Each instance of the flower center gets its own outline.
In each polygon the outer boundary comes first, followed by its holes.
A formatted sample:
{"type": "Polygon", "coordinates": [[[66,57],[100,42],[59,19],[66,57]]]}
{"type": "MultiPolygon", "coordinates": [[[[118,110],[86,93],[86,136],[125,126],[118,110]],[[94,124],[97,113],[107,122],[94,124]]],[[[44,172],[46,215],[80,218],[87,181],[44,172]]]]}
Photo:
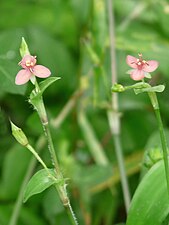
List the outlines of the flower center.
{"type": "Polygon", "coordinates": [[[27,60],[25,63],[26,66],[29,67],[33,67],[35,65],[33,61],[27,60]]]}
{"type": "Polygon", "coordinates": [[[139,67],[137,68],[141,70],[141,68],[142,70],[144,65],[146,65],[144,64],[149,65],[146,60],[143,60],[142,55],[141,53],[138,54],[139,58],[137,60],[136,65],[139,67]]]}

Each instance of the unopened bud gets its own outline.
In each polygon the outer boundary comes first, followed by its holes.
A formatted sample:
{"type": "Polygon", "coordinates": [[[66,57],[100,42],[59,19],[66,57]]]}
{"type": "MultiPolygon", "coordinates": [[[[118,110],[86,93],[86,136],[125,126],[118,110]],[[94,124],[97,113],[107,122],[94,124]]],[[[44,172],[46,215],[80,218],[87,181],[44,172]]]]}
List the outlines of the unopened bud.
{"type": "Polygon", "coordinates": [[[125,89],[121,84],[117,84],[117,83],[113,85],[111,89],[113,93],[114,92],[121,92],[125,91],[125,89]]]}
{"type": "Polygon", "coordinates": [[[29,49],[27,44],[23,36],[22,39],[22,40],[20,48],[20,54],[22,58],[26,55],[30,55],[29,49]]]}
{"type": "Polygon", "coordinates": [[[11,124],[12,134],[15,138],[21,145],[26,146],[28,145],[28,140],[26,136],[22,130],[10,121],[11,124]]]}

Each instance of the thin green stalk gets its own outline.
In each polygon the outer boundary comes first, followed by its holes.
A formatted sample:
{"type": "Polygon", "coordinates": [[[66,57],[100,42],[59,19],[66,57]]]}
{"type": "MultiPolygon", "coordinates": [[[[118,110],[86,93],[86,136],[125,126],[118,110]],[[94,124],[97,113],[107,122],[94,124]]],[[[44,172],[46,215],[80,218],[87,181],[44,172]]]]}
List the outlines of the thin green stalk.
{"type": "Polygon", "coordinates": [[[59,166],[55,151],[51,135],[49,125],[49,123],[46,111],[43,100],[42,96],[40,100],[36,106],[37,111],[42,123],[45,133],[46,137],[47,137],[49,150],[51,157],[52,162],[54,167],[55,167],[56,172],[59,176],[60,172],[59,166]]]}
{"type": "MultiPolygon", "coordinates": [[[[108,110],[107,112],[109,124],[114,142],[116,155],[120,172],[122,187],[124,198],[126,212],[128,212],[130,204],[130,194],[128,182],[125,168],[123,155],[122,148],[119,136],[120,136],[120,121],[119,112],[118,97],[117,93],[113,93],[112,96],[112,111],[108,110]]],[[[111,68],[112,80],[112,84],[118,83],[117,82],[117,76],[116,61],[115,40],[115,31],[114,26],[115,28],[113,9],[112,4],[112,0],[107,0],[108,17],[109,27],[110,47],[111,68]]]]}
{"type": "Polygon", "coordinates": [[[46,165],[40,157],[33,147],[29,144],[25,147],[30,151],[31,151],[31,152],[40,163],[44,168],[48,173],[48,169],[46,165]]]}
{"type": "MultiPolygon", "coordinates": [[[[9,223],[9,225],[17,225],[18,219],[22,205],[23,199],[23,193],[25,189],[25,187],[32,175],[37,162],[37,159],[34,157],[33,156],[30,162],[26,173],[19,191],[18,197],[17,197],[11,217],[9,223]]],[[[64,121],[71,110],[74,106],[76,102],[78,97],[81,95],[81,91],[77,90],[72,96],[70,100],[65,106],[63,110],[52,122],[51,120],[51,125],[55,127],[59,128],[64,121]]],[[[40,152],[46,143],[46,140],[43,135],[38,139],[36,149],[38,149],[38,153],[40,152]]]]}
{"type": "Polygon", "coordinates": [[[168,148],[166,139],[164,130],[162,121],[161,117],[160,110],[157,97],[155,92],[151,92],[153,93],[148,93],[150,99],[155,112],[156,117],[159,129],[161,142],[163,153],[163,157],[165,168],[166,179],[168,192],[169,195],[169,171],[168,154],[168,148]]]}
{"type": "MultiPolygon", "coordinates": [[[[51,156],[52,162],[54,166],[56,171],[56,175],[57,179],[63,178],[63,176],[59,167],[59,165],[56,154],[52,138],[49,126],[49,123],[45,107],[42,96],[40,99],[40,101],[36,102],[36,105],[34,105],[37,111],[42,123],[47,139],[51,156]]],[[[66,186],[65,182],[63,185],[56,185],[56,188],[59,194],[61,200],[68,213],[70,219],[70,214],[71,216],[71,220],[72,225],[78,225],[77,220],[73,211],[71,207],[69,199],[67,195],[66,186]]],[[[35,84],[37,93],[40,91],[39,87],[37,83],[35,84]]]]}

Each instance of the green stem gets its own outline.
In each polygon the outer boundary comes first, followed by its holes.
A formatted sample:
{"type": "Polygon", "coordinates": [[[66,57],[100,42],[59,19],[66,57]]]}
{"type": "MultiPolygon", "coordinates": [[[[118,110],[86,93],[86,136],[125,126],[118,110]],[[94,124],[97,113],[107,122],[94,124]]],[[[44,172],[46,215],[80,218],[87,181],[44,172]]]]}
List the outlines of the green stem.
{"type": "MultiPolygon", "coordinates": [[[[42,96],[39,99],[33,102],[31,102],[34,106],[37,111],[42,123],[44,130],[45,134],[47,138],[49,148],[50,156],[51,154],[51,159],[56,171],[56,178],[59,179],[63,179],[64,183],[64,184],[55,186],[59,194],[61,200],[68,213],[69,217],[71,217],[71,221],[72,225],[76,225],[78,224],[75,216],[71,207],[69,199],[67,195],[66,186],[66,184],[63,178],[62,172],[61,171],[59,167],[59,165],[56,154],[52,138],[49,126],[49,123],[45,107],[42,96]]],[[[35,85],[35,89],[37,94],[41,93],[40,92],[40,89],[38,84],[36,81],[35,85]]],[[[32,150],[31,148],[30,150],[32,150]]],[[[30,146],[29,147],[30,149],[30,146]]]]}
{"type": "Polygon", "coordinates": [[[59,178],[62,178],[62,174],[61,174],[58,162],[55,151],[52,138],[51,135],[48,121],[45,123],[43,123],[44,130],[48,141],[49,147],[49,149],[53,163],[56,171],[57,175],[59,175],[59,178]]]}
{"type": "Polygon", "coordinates": [[[151,92],[151,93],[149,92],[148,94],[150,99],[155,112],[156,117],[158,124],[160,135],[161,142],[163,153],[163,157],[165,168],[166,179],[167,185],[168,193],[169,195],[169,171],[168,154],[168,148],[166,139],[164,130],[162,121],[161,117],[160,110],[157,97],[155,92],[151,92]]]}
{"type": "Polygon", "coordinates": [[[31,151],[31,152],[35,157],[41,164],[48,173],[48,169],[46,165],[40,157],[33,147],[29,144],[25,147],[30,151],[31,151]]]}

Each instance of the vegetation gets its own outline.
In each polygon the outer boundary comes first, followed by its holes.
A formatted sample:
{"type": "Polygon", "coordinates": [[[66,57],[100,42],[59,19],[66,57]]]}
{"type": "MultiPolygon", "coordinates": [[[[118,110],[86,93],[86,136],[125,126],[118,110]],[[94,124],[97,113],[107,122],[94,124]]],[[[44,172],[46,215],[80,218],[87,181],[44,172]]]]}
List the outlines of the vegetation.
{"type": "Polygon", "coordinates": [[[0,5],[1,18],[0,23],[0,174],[0,225],[71,225],[71,219],[62,204],[61,197],[55,189],[54,185],[63,185],[63,180],[50,180],[44,188],[43,184],[38,190],[32,191],[32,187],[37,187],[42,184],[47,176],[43,164],[35,158],[37,153],[49,169],[49,173],[55,177],[47,140],[42,124],[42,117],[36,113],[36,104],[31,102],[34,85],[30,82],[23,85],[15,85],[15,77],[21,68],[18,64],[24,56],[19,50],[24,37],[32,56],[37,56],[37,65],[43,65],[51,70],[51,76],[45,79],[37,78],[40,89],[43,93],[43,98],[49,121],[50,131],[59,164],[59,173],[63,175],[72,208],[80,225],[110,225],[114,224],[139,225],[168,225],[169,203],[167,184],[167,155],[169,140],[169,115],[168,87],[169,79],[168,71],[169,47],[169,2],[165,0],[143,0],[139,1],[131,0],[54,0],[36,1],[32,0],[18,1],[1,0],[0,5]],[[155,60],[159,62],[158,68],[153,72],[150,80],[145,79],[147,83],[137,87],[136,95],[132,90],[124,91],[123,88],[132,89],[139,85],[137,81],[133,81],[127,73],[129,67],[126,62],[126,56],[131,55],[138,58],[138,53],[142,53],[145,60],[155,60]],[[29,141],[28,149],[16,142],[12,135],[10,121],[22,130],[29,141]],[[154,110],[151,99],[150,92],[156,93],[158,99],[162,120],[160,121],[158,112],[159,108],[154,110]],[[159,128],[162,135],[165,153],[162,149],[159,128]],[[33,183],[31,188],[27,185],[32,176],[33,183]],[[163,161],[165,158],[165,168],[163,161]]]}

